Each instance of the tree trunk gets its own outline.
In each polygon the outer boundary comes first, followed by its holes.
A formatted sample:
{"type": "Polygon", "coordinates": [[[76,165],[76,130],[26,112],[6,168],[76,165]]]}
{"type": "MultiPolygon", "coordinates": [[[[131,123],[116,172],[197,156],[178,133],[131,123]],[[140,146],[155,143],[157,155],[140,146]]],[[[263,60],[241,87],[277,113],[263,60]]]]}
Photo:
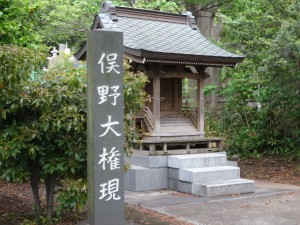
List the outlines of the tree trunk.
{"type": "MultiPolygon", "coordinates": [[[[200,4],[196,5],[194,5],[189,8],[193,13],[196,19],[197,25],[199,29],[204,36],[208,38],[213,38],[216,40],[220,39],[222,27],[222,23],[216,24],[218,25],[214,24],[214,22],[215,16],[213,12],[203,10],[204,6],[200,4]]],[[[209,84],[217,86],[217,91],[219,91],[221,87],[221,80],[220,76],[221,72],[220,68],[218,68],[208,67],[206,73],[207,71],[210,75],[210,79],[206,79],[205,85],[209,84]]],[[[214,108],[218,107],[220,98],[220,95],[217,93],[211,95],[209,99],[205,99],[210,103],[210,108],[214,108]]]]}
{"type": "Polygon", "coordinates": [[[57,176],[56,174],[51,174],[50,176],[49,174],[45,180],[46,193],[47,211],[46,215],[47,219],[51,222],[53,218],[53,213],[54,195],[56,182],[57,176]]]}
{"type": "Polygon", "coordinates": [[[32,164],[30,170],[30,183],[33,195],[34,201],[34,206],[37,220],[38,219],[43,215],[42,214],[42,210],[39,195],[39,172],[38,167],[36,164],[32,164]]]}

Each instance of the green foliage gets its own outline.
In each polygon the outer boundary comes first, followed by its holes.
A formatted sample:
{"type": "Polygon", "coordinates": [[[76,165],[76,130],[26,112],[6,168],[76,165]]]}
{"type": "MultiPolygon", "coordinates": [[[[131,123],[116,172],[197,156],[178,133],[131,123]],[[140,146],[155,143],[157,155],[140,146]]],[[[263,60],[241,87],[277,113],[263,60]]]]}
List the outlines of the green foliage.
{"type": "Polygon", "coordinates": [[[183,98],[182,100],[185,105],[185,107],[195,107],[195,96],[194,96],[197,90],[197,86],[196,88],[195,86],[190,84],[190,80],[186,78],[184,80],[183,78],[183,83],[182,98],[183,98]]]}
{"type": "Polygon", "coordinates": [[[47,225],[51,225],[51,223],[44,217],[42,216],[40,217],[34,221],[27,219],[23,220],[21,224],[22,225],[35,225],[40,224],[47,225]]]}
{"type": "Polygon", "coordinates": [[[214,94],[217,92],[217,88],[219,88],[215,85],[206,85],[204,88],[204,95],[207,96],[214,94]]]}
{"type": "Polygon", "coordinates": [[[86,180],[79,179],[77,180],[70,180],[67,184],[67,188],[63,189],[59,189],[58,192],[57,202],[58,206],[56,210],[56,215],[59,219],[60,218],[66,213],[75,213],[75,217],[77,216],[76,215],[86,210],[87,192],[87,185],[86,180]]]}
{"type": "MultiPolygon", "coordinates": [[[[86,120],[87,108],[86,66],[75,68],[69,63],[60,63],[46,72],[38,72],[32,80],[30,76],[34,64],[37,71],[37,66],[43,62],[38,54],[34,57],[35,52],[21,48],[8,47],[4,46],[2,50],[10,53],[0,55],[4,62],[1,66],[1,76],[0,103],[1,107],[0,134],[0,171],[1,179],[21,182],[30,180],[32,182],[34,177],[38,177],[36,182],[44,180],[46,185],[50,185],[60,179],[86,177],[86,151],[87,147],[86,120]]],[[[125,136],[126,146],[125,153],[130,155],[131,143],[135,136],[132,127],[133,116],[142,109],[147,96],[143,90],[148,78],[141,73],[135,74],[129,71],[127,63],[124,77],[125,85],[124,91],[125,103],[125,136]]],[[[65,200],[79,190],[72,183],[67,190],[61,192],[59,215],[64,213],[63,209],[68,210],[74,209],[74,202],[80,200],[83,206],[85,200],[83,192],[69,201],[65,200]]],[[[47,196],[52,193],[47,191],[47,196]]],[[[52,215],[47,212],[47,216],[52,215]]]]}
{"type": "Polygon", "coordinates": [[[125,154],[130,155],[132,147],[133,141],[137,138],[135,133],[133,124],[134,120],[134,116],[136,116],[143,108],[145,102],[149,100],[149,97],[145,91],[144,88],[148,80],[147,76],[140,72],[135,73],[131,72],[129,64],[125,61],[124,68],[124,100],[125,104],[124,115],[125,150],[125,154]]]}
{"type": "Polygon", "coordinates": [[[167,0],[138,0],[134,1],[130,0],[115,0],[117,1],[113,1],[113,4],[120,6],[122,6],[148,9],[168,12],[179,13],[180,13],[187,10],[185,9],[192,10],[193,12],[193,8],[200,5],[201,10],[214,11],[220,6],[230,3],[233,0],[221,0],[217,1],[213,0],[175,0],[171,1],[167,0]]]}
{"type": "Polygon", "coordinates": [[[42,0],[47,10],[43,13],[42,17],[45,22],[43,29],[39,32],[45,37],[45,41],[50,45],[57,45],[60,43],[64,43],[68,42],[69,46],[70,46],[76,50],[84,43],[86,36],[86,32],[90,30],[94,18],[99,12],[99,10],[103,1],[101,0],[52,0],[50,1],[46,0],[42,0]]]}
{"type": "Polygon", "coordinates": [[[27,48],[18,47],[10,45],[0,45],[0,62],[1,60],[0,69],[0,85],[1,91],[6,91],[14,89],[14,85],[21,83],[26,80],[29,79],[31,71],[39,67],[45,63],[45,54],[40,52],[31,50],[27,48]]]}
{"type": "Polygon", "coordinates": [[[35,114],[32,109],[30,103],[32,100],[28,95],[31,89],[27,85],[30,78],[30,73],[34,68],[38,69],[44,62],[45,56],[41,53],[21,47],[5,46],[0,46],[0,58],[1,62],[0,69],[0,138],[0,148],[1,152],[0,159],[0,172],[2,179],[20,181],[29,179],[28,178],[29,171],[23,168],[28,168],[28,164],[24,158],[29,159],[32,157],[37,148],[32,140],[35,138],[37,133],[35,129],[28,126],[35,114]],[[25,117],[27,121],[23,121],[25,117]]]}
{"type": "Polygon", "coordinates": [[[156,10],[164,11],[169,12],[174,12],[178,13],[182,12],[184,8],[184,4],[180,4],[182,3],[180,1],[176,1],[158,0],[153,1],[143,0],[138,0],[134,6],[137,8],[142,8],[156,10]]]}
{"type": "MultiPolygon", "coordinates": [[[[31,161],[37,162],[40,168],[41,176],[58,173],[62,176],[84,171],[85,154],[86,110],[85,85],[79,83],[79,79],[83,79],[85,75],[78,69],[74,69],[68,72],[66,76],[54,72],[42,75],[35,80],[24,80],[13,87],[16,91],[5,98],[7,100],[0,102],[7,107],[2,109],[2,122],[0,139],[3,165],[0,167],[3,171],[3,176],[8,180],[17,178],[23,180],[28,173],[31,161]],[[16,164],[15,169],[12,169],[14,164],[16,164]]],[[[0,99],[4,100],[3,95],[0,99]]]]}
{"type": "MultiPolygon", "coordinates": [[[[86,99],[85,70],[81,68],[69,68],[59,71],[54,70],[46,74],[38,72],[34,79],[31,79],[30,75],[33,68],[38,71],[38,66],[44,61],[39,57],[43,56],[30,50],[8,46],[10,47],[4,47],[6,52],[0,55],[5,63],[1,65],[1,85],[3,86],[0,90],[1,117],[0,122],[0,171],[1,179],[21,182],[30,180],[33,191],[38,189],[38,183],[41,179],[45,181],[47,193],[47,204],[51,205],[47,209],[47,217],[51,222],[52,214],[52,206],[53,192],[50,188],[54,189],[56,180],[67,177],[83,176],[86,172],[86,99]]],[[[41,208],[37,201],[35,201],[35,208],[37,209],[37,219],[42,215],[41,208]]],[[[36,191],[34,193],[35,200],[39,198],[36,191]]]]}
{"type": "MultiPolygon", "coordinates": [[[[93,19],[97,15],[104,0],[54,0],[50,1],[46,0],[13,0],[0,0],[0,44],[11,44],[30,47],[35,49],[44,45],[50,46],[68,42],[71,47],[76,51],[85,42],[86,31],[90,30],[93,19]]],[[[119,6],[132,6],[140,8],[159,10],[163,11],[180,13],[187,8],[191,10],[190,8],[195,5],[200,4],[206,9],[215,1],[211,0],[191,0],[187,1],[179,0],[174,1],[162,0],[149,1],[149,0],[117,0],[112,3],[119,6]]],[[[220,0],[219,3],[222,4],[229,0],[220,0]]]]}
{"type": "Polygon", "coordinates": [[[85,172],[86,152],[86,99],[85,72],[84,68],[68,68],[62,71],[51,70],[46,74],[41,76],[36,82],[40,83],[39,88],[32,93],[34,100],[32,103],[32,107],[39,109],[42,113],[39,118],[39,133],[43,135],[43,142],[42,144],[48,153],[42,162],[42,171],[48,171],[52,174],[57,172],[61,176],[65,174],[67,175],[85,172]]]}
{"type": "Polygon", "coordinates": [[[98,13],[101,6],[102,0],[95,1],[93,0],[54,0],[50,1],[46,0],[13,0],[0,0],[0,44],[11,44],[20,46],[24,46],[36,49],[41,47],[43,45],[55,45],[67,42],[73,47],[77,49],[83,42],[86,36],[85,32],[89,30],[94,17],[98,13]]]}
{"type": "Polygon", "coordinates": [[[223,35],[228,47],[237,49],[247,57],[244,63],[234,70],[223,70],[222,79],[228,83],[222,94],[228,101],[224,109],[222,121],[229,137],[228,146],[230,152],[246,156],[258,156],[262,154],[278,154],[292,157],[300,157],[299,150],[300,145],[299,138],[300,119],[299,114],[300,101],[298,95],[300,87],[299,41],[300,36],[299,29],[299,21],[300,5],[295,1],[250,1],[240,0],[231,4],[231,8],[224,8],[222,16],[224,24],[223,35]]]}
{"type": "Polygon", "coordinates": [[[12,44],[14,45],[30,47],[35,49],[42,44],[43,38],[38,32],[39,26],[42,22],[40,19],[42,11],[43,5],[43,0],[30,1],[32,0],[13,0],[15,1],[7,0],[0,0],[0,44],[12,44]]]}

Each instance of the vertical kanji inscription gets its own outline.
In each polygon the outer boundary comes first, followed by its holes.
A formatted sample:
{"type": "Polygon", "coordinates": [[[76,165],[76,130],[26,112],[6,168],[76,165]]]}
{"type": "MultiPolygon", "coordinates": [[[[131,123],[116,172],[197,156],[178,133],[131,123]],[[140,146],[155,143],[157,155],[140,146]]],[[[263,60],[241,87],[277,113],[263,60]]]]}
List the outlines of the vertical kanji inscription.
{"type": "Polygon", "coordinates": [[[88,73],[88,219],[89,225],[124,225],[124,219],[124,142],[124,124],[123,120],[124,116],[123,75],[123,34],[119,32],[104,30],[93,30],[88,34],[87,51],[88,73]]]}

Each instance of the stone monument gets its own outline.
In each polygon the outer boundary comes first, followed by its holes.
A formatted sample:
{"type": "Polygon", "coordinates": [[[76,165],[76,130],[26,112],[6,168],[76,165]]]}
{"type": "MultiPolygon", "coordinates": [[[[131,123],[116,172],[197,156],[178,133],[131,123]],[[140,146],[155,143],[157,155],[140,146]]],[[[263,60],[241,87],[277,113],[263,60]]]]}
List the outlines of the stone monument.
{"type": "Polygon", "coordinates": [[[123,32],[102,29],[90,31],[88,35],[87,42],[88,53],[87,57],[88,91],[88,225],[124,225],[124,139],[123,135],[124,121],[123,123],[124,111],[123,80],[123,32]]]}

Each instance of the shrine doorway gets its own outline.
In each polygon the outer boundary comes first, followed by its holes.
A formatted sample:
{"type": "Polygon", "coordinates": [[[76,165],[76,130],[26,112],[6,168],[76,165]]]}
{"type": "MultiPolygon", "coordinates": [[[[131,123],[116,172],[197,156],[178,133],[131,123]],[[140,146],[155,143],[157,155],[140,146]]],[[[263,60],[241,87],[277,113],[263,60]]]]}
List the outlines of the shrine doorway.
{"type": "Polygon", "coordinates": [[[171,78],[173,79],[160,79],[160,107],[161,117],[179,117],[183,116],[182,109],[181,110],[182,102],[181,88],[182,86],[182,79],[177,79],[171,78]]]}
{"type": "MultiPolygon", "coordinates": [[[[182,79],[166,78],[168,79],[162,78],[160,80],[160,108],[161,116],[172,115],[174,115],[182,112],[182,108],[181,110],[182,104],[182,79]]],[[[152,100],[152,101],[147,103],[147,108],[148,106],[152,112],[153,110],[153,80],[154,79],[150,78],[150,82],[146,85],[146,89],[147,93],[151,96],[152,100]]]]}

